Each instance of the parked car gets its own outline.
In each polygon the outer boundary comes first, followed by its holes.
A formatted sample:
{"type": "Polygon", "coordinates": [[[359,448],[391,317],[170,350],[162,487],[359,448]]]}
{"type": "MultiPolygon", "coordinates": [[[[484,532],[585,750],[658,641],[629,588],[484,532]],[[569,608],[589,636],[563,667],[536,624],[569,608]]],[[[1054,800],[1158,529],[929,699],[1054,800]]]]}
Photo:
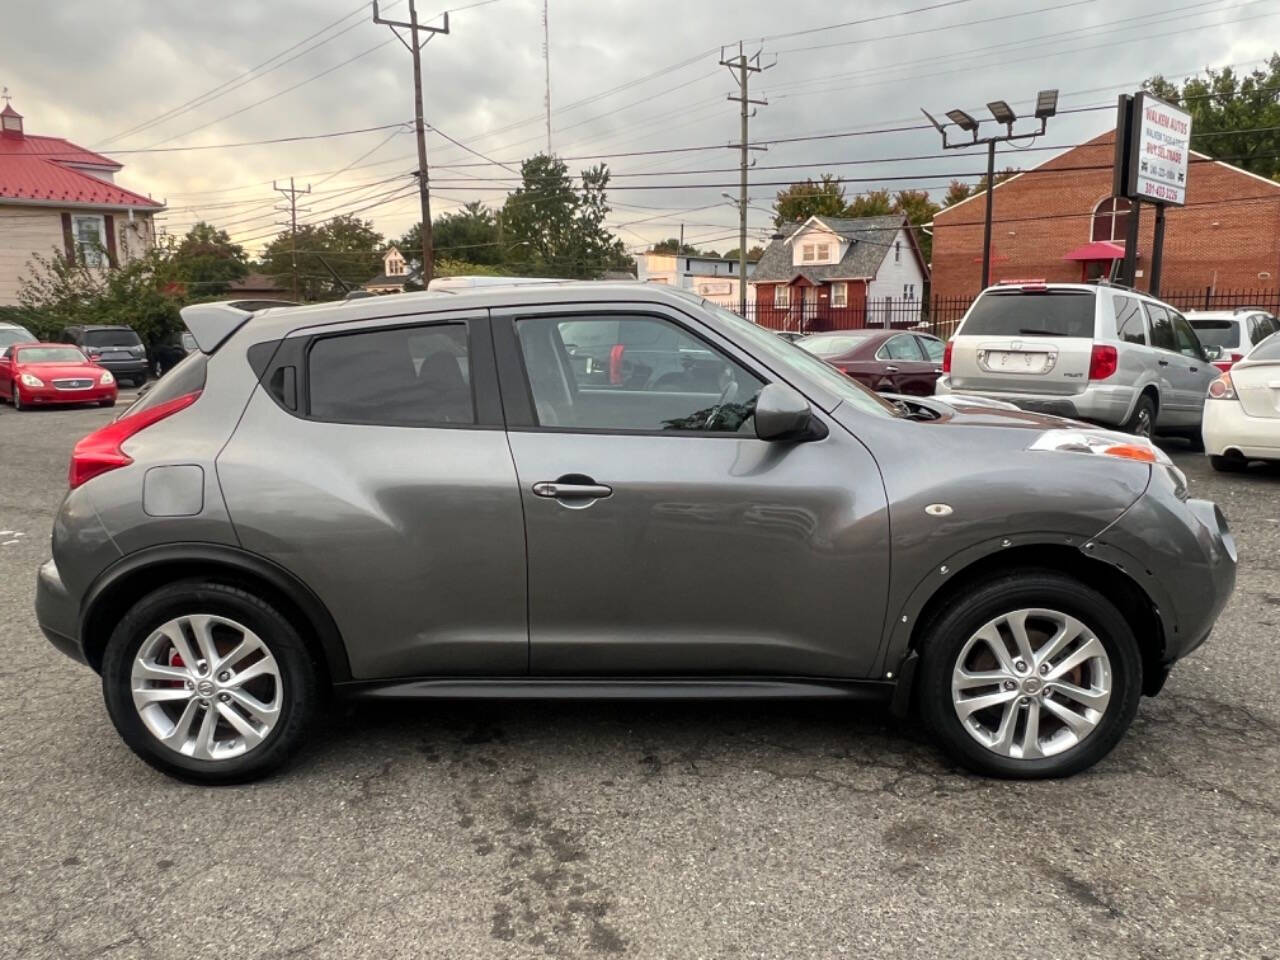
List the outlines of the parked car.
{"type": "Polygon", "coordinates": [[[66,345],[36,342],[16,344],[0,348],[0,396],[11,403],[17,412],[31,407],[81,403],[94,403],[109,407],[116,403],[117,387],[112,373],[89,360],[78,348],[66,345]]]}
{"type": "Polygon", "coordinates": [[[1008,400],[1023,408],[1088,421],[1149,438],[1156,433],[1183,435],[1198,442],[1206,388],[1217,374],[1190,324],[1175,308],[1131,289],[1102,285],[1019,282],[986,288],[969,308],[947,347],[937,393],[962,392],[1008,400]]]}
{"type": "Polygon", "coordinates": [[[1253,307],[1231,311],[1187,311],[1186,316],[1214,366],[1224,372],[1231,369],[1232,365],[1244,357],[1257,344],[1279,330],[1280,326],[1275,317],[1265,311],[1253,307]]]}
{"type": "Polygon", "coordinates": [[[931,334],[890,330],[861,329],[848,331],[816,333],[797,342],[799,346],[830,363],[838,369],[876,391],[924,396],[933,395],[935,382],[941,373],[945,347],[944,342],[931,334]]]}
{"type": "Polygon", "coordinates": [[[21,325],[4,322],[0,322],[0,349],[18,343],[31,343],[38,342],[38,338],[33,335],[30,331],[21,325]]]}
{"type": "Polygon", "coordinates": [[[77,443],[36,598],[37,619],[52,645],[100,672],[108,711],[122,738],[150,765],[202,783],[244,780],[274,770],[306,739],[324,693],[369,698],[839,698],[886,702],[901,716],[914,706],[956,760],[997,777],[1056,777],[1085,769],[1109,752],[1175,661],[1205,641],[1235,582],[1235,547],[1221,510],[1188,495],[1183,475],[1150,442],[1022,411],[920,398],[909,414],[820,360],[711,302],[653,285],[581,284],[387,297],[250,314],[225,304],[189,305],[182,314],[199,347],[114,422],[77,443]],[[651,378],[613,382],[572,359],[567,343],[655,343],[715,360],[717,377],[670,391],[651,378]]]}
{"type": "Polygon", "coordinates": [[[151,350],[152,368],[153,376],[158,379],[189,354],[198,349],[193,336],[184,330],[170,335],[154,345],[151,350]]]}
{"type": "Polygon", "coordinates": [[[773,331],[779,338],[791,343],[795,343],[810,335],[802,332],[782,330],[783,331],[773,331]]]}
{"type": "Polygon", "coordinates": [[[112,372],[120,383],[138,386],[145,382],[148,371],[148,361],[145,348],[136,332],[125,326],[103,325],[72,325],[64,329],[64,340],[78,347],[90,358],[112,372]]]}
{"type": "Polygon", "coordinates": [[[1216,470],[1227,472],[1243,471],[1252,460],[1280,461],[1280,332],[1264,340],[1209,385],[1203,427],[1203,442],[1211,464],[1216,470]]]}

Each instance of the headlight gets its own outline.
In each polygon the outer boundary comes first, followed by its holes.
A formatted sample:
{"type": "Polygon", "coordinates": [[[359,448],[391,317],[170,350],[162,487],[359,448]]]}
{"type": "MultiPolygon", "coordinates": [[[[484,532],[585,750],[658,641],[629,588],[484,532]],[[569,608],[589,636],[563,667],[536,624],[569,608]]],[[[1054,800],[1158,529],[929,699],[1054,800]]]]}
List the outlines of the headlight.
{"type": "Polygon", "coordinates": [[[1103,430],[1063,429],[1046,431],[1039,436],[1029,449],[1034,450],[1105,456],[1173,466],[1171,458],[1145,438],[1103,430]]]}
{"type": "Polygon", "coordinates": [[[22,373],[20,376],[21,383],[26,386],[35,388],[44,386],[44,382],[37,377],[29,373],[22,373]]]}
{"type": "Polygon", "coordinates": [[[100,377],[99,381],[101,385],[110,385],[115,382],[114,377],[110,371],[103,371],[100,377]]]}

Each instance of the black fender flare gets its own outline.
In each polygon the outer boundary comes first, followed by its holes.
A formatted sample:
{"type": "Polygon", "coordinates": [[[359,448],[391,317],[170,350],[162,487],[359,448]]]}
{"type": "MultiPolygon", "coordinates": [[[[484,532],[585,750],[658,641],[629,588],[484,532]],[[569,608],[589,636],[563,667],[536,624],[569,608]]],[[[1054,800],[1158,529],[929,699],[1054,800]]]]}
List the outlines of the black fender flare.
{"type": "Polygon", "coordinates": [[[340,682],[352,679],[346,648],[335,621],[317,594],[291,571],[269,559],[235,546],[210,542],[173,542],[146,547],[119,558],[99,574],[89,586],[80,607],[78,632],[87,654],[94,619],[115,591],[151,570],[161,575],[155,579],[168,581],[175,579],[166,569],[189,567],[194,571],[224,571],[252,581],[262,582],[285,598],[305,618],[322,655],[331,681],[340,682]]]}

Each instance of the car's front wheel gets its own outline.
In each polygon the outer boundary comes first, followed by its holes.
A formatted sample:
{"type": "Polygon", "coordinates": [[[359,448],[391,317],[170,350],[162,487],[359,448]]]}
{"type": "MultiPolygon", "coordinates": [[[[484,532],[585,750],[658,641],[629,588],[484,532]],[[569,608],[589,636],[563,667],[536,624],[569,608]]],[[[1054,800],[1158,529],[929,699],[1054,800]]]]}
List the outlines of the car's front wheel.
{"type": "Polygon", "coordinates": [[[23,409],[20,392],[18,385],[15,382],[12,387],[12,392],[11,401],[15,411],[22,411],[23,409]]]}
{"type": "Polygon", "coordinates": [[[1137,641],[1127,621],[1104,595],[1077,580],[1048,570],[1000,577],[969,591],[929,627],[924,639],[918,695],[923,716],[943,747],[955,760],[982,774],[1015,778],[1046,778],[1068,776],[1092,766],[1116,745],[1136,714],[1142,683],[1142,668],[1137,641]]]}
{"type": "Polygon", "coordinates": [[[319,696],[318,670],[296,629],[273,605],[239,588],[215,582],[191,580],[168,585],[143,598],[120,620],[107,643],[101,675],[108,712],[122,738],[146,763],[180,779],[209,784],[244,782],[279,769],[298,746],[315,712],[319,696]]]}

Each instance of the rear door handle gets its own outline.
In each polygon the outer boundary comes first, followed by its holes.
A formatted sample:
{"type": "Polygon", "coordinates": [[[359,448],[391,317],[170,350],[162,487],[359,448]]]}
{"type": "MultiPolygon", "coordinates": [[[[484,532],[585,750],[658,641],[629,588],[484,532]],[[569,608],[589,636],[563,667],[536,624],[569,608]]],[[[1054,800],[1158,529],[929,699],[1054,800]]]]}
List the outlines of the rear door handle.
{"type": "Polygon", "coordinates": [[[1158,360],[1158,366],[1165,367],[1169,365],[1169,361],[1162,359],[1158,360]]]}
{"type": "Polygon", "coordinates": [[[897,366],[889,365],[884,368],[887,373],[895,373],[899,372],[899,368],[897,366]]]}
{"type": "Polygon", "coordinates": [[[605,498],[612,495],[612,488],[606,485],[591,483],[566,483],[546,481],[536,483],[532,486],[532,490],[535,495],[546,498],[580,500],[605,498]]]}

